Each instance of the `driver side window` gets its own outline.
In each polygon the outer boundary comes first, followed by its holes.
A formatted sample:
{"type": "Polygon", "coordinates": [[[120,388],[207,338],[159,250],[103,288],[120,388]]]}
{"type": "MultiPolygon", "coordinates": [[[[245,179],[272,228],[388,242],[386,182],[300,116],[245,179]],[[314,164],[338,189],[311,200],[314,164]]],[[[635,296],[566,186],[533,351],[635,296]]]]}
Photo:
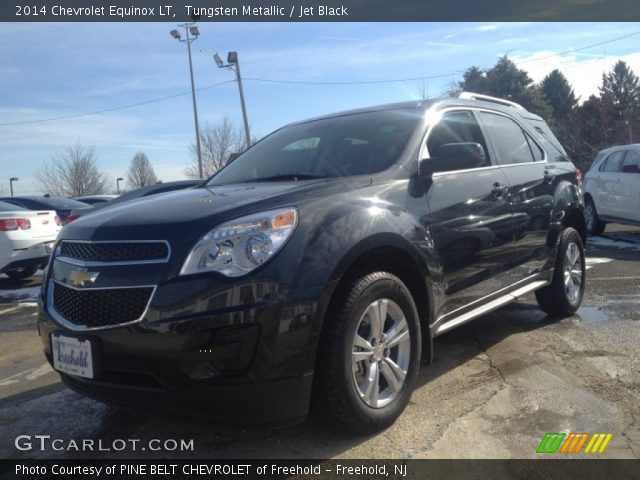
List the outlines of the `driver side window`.
{"type": "Polygon", "coordinates": [[[471,111],[456,111],[454,112],[446,113],[438,123],[433,128],[427,141],[427,147],[430,157],[436,156],[439,149],[444,145],[458,143],[477,143],[481,145],[485,154],[485,163],[479,167],[491,166],[491,162],[487,146],[479,125],[471,111]]]}

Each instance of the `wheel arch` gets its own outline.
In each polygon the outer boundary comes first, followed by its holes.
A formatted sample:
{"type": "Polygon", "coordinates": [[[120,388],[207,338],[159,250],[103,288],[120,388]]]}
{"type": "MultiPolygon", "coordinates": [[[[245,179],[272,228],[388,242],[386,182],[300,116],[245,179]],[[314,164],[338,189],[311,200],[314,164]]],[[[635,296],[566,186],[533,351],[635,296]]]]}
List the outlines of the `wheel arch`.
{"type": "Polygon", "coordinates": [[[363,275],[377,271],[385,271],[398,277],[408,288],[414,300],[420,320],[422,343],[422,361],[428,363],[432,360],[432,340],[429,325],[433,303],[430,277],[428,268],[425,262],[406,240],[395,235],[385,234],[380,234],[362,241],[351,249],[347,255],[340,261],[332,273],[326,306],[322,315],[322,323],[319,330],[323,327],[325,317],[342,301],[350,284],[363,275]]]}

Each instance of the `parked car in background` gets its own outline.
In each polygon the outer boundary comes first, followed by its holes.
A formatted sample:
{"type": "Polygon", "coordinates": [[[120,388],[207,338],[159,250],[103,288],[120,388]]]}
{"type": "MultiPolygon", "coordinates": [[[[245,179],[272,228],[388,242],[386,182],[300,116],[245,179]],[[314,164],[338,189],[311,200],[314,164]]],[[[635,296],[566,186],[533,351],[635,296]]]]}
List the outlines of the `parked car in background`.
{"type": "Polygon", "coordinates": [[[8,197],[0,198],[0,200],[29,210],[54,210],[59,217],[63,225],[65,225],[72,221],[75,217],[71,215],[72,210],[79,211],[93,208],[85,203],[71,199],[60,197],[44,196],[40,197],[36,196],[23,196],[21,197],[8,197]]]}
{"type": "Polygon", "coordinates": [[[419,364],[432,361],[434,338],[534,291],[540,308],[556,319],[573,314],[581,304],[585,283],[583,200],[576,169],[543,119],[512,102],[465,92],[461,97],[379,106],[321,117],[284,126],[248,149],[199,188],[182,190],[103,208],[70,224],[61,231],[40,297],[39,331],[46,357],[68,386],[83,394],[108,402],[190,415],[209,416],[226,423],[276,424],[304,420],[312,403],[331,426],[357,434],[371,434],[387,427],[404,411],[417,384],[419,364]]]}
{"type": "Polygon", "coordinates": [[[73,197],[73,199],[93,206],[98,205],[105,204],[109,202],[118,197],[118,195],[109,195],[106,194],[102,195],[93,195],[89,196],[73,197]]]}
{"type": "Polygon", "coordinates": [[[73,210],[71,213],[74,219],[102,208],[115,206],[119,204],[140,198],[193,187],[198,185],[203,184],[204,180],[185,180],[183,181],[177,181],[155,184],[125,193],[107,202],[94,204],[92,209],[83,209],[73,210]]]}
{"type": "Polygon", "coordinates": [[[9,203],[0,201],[0,273],[4,273],[13,279],[22,279],[31,276],[39,269],[44,267],[48,262],[51,251],[56,238],[61,228],[61,222],[55,211],[38,211],[28,210],[9,203]]]}
{"type": "Polygon", "coordinates": [[[604,232],[607,223],[611,222],[634,225],[640,225],[640,144],[614,147],[601,151],[593,162],[584,179],[583,188],[586,205],[585,211],[588,233],[598,235],[604,232]]]}

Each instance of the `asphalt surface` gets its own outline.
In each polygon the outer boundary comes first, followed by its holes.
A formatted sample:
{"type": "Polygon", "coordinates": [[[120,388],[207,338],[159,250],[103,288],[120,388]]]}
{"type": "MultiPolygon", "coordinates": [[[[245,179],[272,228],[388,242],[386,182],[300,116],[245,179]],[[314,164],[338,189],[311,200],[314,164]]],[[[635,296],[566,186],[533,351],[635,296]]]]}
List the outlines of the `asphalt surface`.
{"type": "Polygon", "coordinates": [[[588,240],[588,287],[582,308],[574,316],[555,323],[538,310],[532,295],[436,339],[434,364],[421,368],[419,383],[408,408],[394,426],[376,436],[352,438],[328,429],[314,418],[301,425],[277,430],[220,429],[208,423],[150,415],[107,406],[66,390],[43,358],[37,333],[35,300],[41,276],[17,284],[0,275],[0,458],[191,457],[239,458],[532,458],[545,432],[600,432],[614,435],[602,458],[640,458],[640,229],[612,225],[603,236],[588,240]],[[102,439],[107,446],[115,439],[140,439],[143,445],[150,439],[194,439],[194,452],[108,451],[19,451],[14,446],[15,436],[39,434],[61,439],[102,439]]]}

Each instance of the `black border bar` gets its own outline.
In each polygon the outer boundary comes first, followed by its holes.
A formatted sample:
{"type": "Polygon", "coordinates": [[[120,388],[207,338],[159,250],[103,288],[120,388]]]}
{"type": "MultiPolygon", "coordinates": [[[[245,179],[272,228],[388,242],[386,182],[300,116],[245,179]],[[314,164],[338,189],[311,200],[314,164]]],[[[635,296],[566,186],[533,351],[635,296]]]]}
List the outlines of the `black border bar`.
{"type": "Polygon", "coordinates": [[[211,480],[235,478],[248,480],[293,478],[303,480],[310,479],[387,480],[429,480],[528,479],[570,479],[591,480],[639,478],[640,460],[574,459],[569,460],[556,456],[542,456],[538,459],[516,460],[337,460],[213,460],[207,459],[173,460],[163,459],[139,460],[0,460],[0,477],[8,479],[79,479],[90,478],[94,480],[124,479],[167,480],[179,479],[190,480],[206,479],[211,480]]]}
{"type": "Polygon", "coordinates": [[[199,21],[236,22],[365,22],[507,21],[640,21],[640,11],[636,0],[543,0],[529,1],[507,0],[279,0],[183,0],[177,2],[172,0],[1,0],[0,5],[0,22],[120,22],[125,21],[166,22],[190,21],[196,9],[202,9],[199,21]]]}

